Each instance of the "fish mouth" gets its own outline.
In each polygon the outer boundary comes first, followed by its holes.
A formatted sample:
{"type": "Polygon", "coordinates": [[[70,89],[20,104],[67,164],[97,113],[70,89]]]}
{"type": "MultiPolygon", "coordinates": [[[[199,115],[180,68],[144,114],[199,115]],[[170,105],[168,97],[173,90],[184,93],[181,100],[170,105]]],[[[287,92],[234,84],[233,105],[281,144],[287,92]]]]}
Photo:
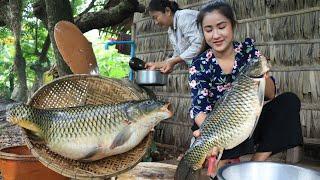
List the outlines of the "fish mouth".
{"type": "Polygon", "coordinates": [[[170,116],[167,118],[171,118],[173,115],[172,107],[171,103],[167,103],[162,107],[160,109],[161,111],[165,112],[170,116]]]}
{"type": "Polygon", "coordinates": [[[264,71],[263,74],[264,74],[270,71],[271,67],[272,67],[270,61],[264,56],[260,57],[263,58],[264,58],[265,63],[265,67],[263,71],[264,71]]]}

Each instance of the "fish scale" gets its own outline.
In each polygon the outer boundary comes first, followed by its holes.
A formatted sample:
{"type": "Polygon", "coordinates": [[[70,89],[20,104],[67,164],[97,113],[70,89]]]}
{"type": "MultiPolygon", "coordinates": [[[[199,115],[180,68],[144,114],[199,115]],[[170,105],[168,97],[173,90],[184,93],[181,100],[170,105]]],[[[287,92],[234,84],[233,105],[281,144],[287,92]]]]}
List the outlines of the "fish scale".
{"type": "Polygon", "coordinates": [[[130,101],[117,104],[97,105],[88,105],[68,108],[50,109],[39,109],[23,104],[17,104],[11,107],[7,111],[7,120],[12,123],[17,124],[29,130],[44,140],[50,150],[68,158],[77,160],[94,161],[109,156],[122,153],[127,151],[138,145],[154,126],[162,120],[166,119],[174,115],[168,108],[169,104],[156,100],[143,100],[141,101],[130,101]]]}
{"type": "Polygon", "coordinates": [[[259,59],[249,62],[247,66],[243,69],[232,84],[231,89],[224,92],[224,94],[216,103],[213,109],[206,117],[199,129],[201,136],[197,138],[190,148],[186,152],[179,164],[174,178],[178,180],[193,179],[198,179],[195,175],[196,173],[202,166],[205,161],[207,155],[211,152],[212,148],[217,147],[219,151],[220,158],[224,149],[231,149],[238,145],[250,136],[253,131],[262,108],[265,84],[265,80],[262,75],[266,73],[270,68],[270,66],[265,58],[261,57],[259,59]]]}
{"type": "Polygon", "coordinates": [[[232,139],[238,138],[238,134],[247,133],[242,131],[242,127],[247,125],[243,119],[248,119],[249,115],[253,118],[256,117],[252,116],[253,112],[247,110],[246,106],[251,107],[247,104],[251,104],[255,106],[259,106],[259,100],[257,92],[258,88],[257,83],[248,77],[242,75],[234,86],[233,90],[230,94],[225,101],[228,102],[220,106],[218,106],[214,113],[209,114],[207,119],[210,119],[210,121],[206,121],[201,125],[200,129],[201,135],[201,139],[197,140],[194,144],[200,143],[202,144],[198,146],[194,146],[195,150],[193,148],[189,149],[186,154],[186,158],[191,159],[191,162],[193,162],[195,170],[201,168],[203,163],[203,159],[206,157],[206,153],[201,153],[199,152],[208,151],[215,146],[222,147],[230,147],[229,150],[238,144],[228,144],[228,142],[233,142],[232,139]],[[204,157],[199,158],[199,153],[204,157]],[[243,92],[247,92],[244,96],[243,92]]]}
{"type": "MultiPolygon", "coordinates": [[[[110,105],[100,107],[102,113],[100,113],[99,109],[93,109],[92,107],[88,107],[88,109],[79,108],[73,109],[69,112],[64,114],[64,118],[54,114],[61,112],[59,110],[55,111],[48,112],[44,110],[47,114],[46,117],[55,117],[52,119],[66,119],[59,121],[54,121],[52,127],[53,128],[46,128],[47,123],[51,122],[51,120],[47,118],[45,119],[47,120],[43,128],[50,131],[50,139],[59,141],[55,136],[55,134],[60,134],[60,138],[69,137],[86,136],[92,133],[95,135],[101,134],[102,129],[97,127],[102,127],[102,122],[106,121],[97,121],[99,119],[109,119],[109,126],[107,126],[106,130],[110,130],[116,127],[119,122],[123,121],[125,114],[116,112],[120,110],[119,106],[124,107],[120,105],[116,106],[112,106],[114,113],[111,112],[110,105]],[[119,115],[115,118],[117,116],[103,117],[108,114],[112,114],[119,115]],[[81,129],[86,127],[86,131],[76,131],[77,129],[81,129]],[[95,127],[92,123],[94,122],[98,123],[95,127]],[[72,118],[75,122],[70,121],[72,118]],[[59,126],[59,128],[55,128],[55,126],[59,126]],[[84,113],[82,112],[91,112],[89,113],[84,113]],[[94,119],[96,117],[96,122],[94,119]]],[[[38,113],[43,114],[40,109],[35,116],[36,118],[38,113]]]]}

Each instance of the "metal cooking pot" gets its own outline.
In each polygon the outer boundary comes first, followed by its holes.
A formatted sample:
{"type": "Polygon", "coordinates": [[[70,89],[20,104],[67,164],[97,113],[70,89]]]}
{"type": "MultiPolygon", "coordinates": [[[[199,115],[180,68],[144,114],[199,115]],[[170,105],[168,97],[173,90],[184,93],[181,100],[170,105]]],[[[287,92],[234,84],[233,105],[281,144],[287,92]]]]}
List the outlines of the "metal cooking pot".
{"type": "Polygon", "coordinates": [[[320,180],[320,172],[297,166],[286,164],[270,162],[242,162],[244,163],[233,164],[227,165],[219,169],[217,176],[219,180],[307,180],[305,179],[312,180],[320,180]]]}
{"type": "Polygon", "coordinates": [[[137,70],[135,76],[135,82],[140,85],[149,86],[162,86],[166,84],[167,82],[167,75],[162,73],[158,70],[137,70]]]}

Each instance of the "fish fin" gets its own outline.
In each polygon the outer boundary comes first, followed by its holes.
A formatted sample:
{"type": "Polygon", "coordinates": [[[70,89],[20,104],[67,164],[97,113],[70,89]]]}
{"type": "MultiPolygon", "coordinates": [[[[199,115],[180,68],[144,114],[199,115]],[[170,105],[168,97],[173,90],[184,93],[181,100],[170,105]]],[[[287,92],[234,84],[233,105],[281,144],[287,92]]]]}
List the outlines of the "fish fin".
{"type": "Polygon", "coordinates": [[[218,162],[217,163],[221,160],[224,150],[224,148],[219,148],[219,154],[217,160],[218,162]]]}
{"type": "Polygon", "coordinates": [[[43,137],[40,127],[36,124],[31,121],[22,119],[16,124],[22,127],[31,131],[32,131],[32,133],[40,137],[43,137]]]}
{"type": "Polygon", "coordinates": [[[258,91],[259,101],[261,103],[261,107],[263,106],[264,100],[265,91],[266,81],[264,77],[260,79],[259,82],[259,87],[258,91]]]}
{"type": "Polygon", "coordinates": [[[174,180],[198,180],[200,176],[201,170],[201,168],[197,170],[194,170],[192,166],[190,166],[188,162],[184,159],[186,158],[184,156],[179,163],[176,170],[174,178],[174,180]]]}
{"type": "Polygon", "coordinates": [[[28,133],[28,138],[34,140],[38,141],[43,140],[44,140],[43,135],[44,134],[38,133],[37,133],[33,131],[26,129],[24,129],[26,133],[27,135],[28,133]]]}
{"type": "Polygon", "coordinates": [[[216,173],[217,167],[218,162],[217,164],[217,157],[215,156],[211,156],[208,160],[208,166],[207,175],[209,176],[213,176],[213,178],[216,173]]]}
{"type": "Polygon", "coordinates": [[[98,154],[99,148],[93,148],[92,151],[91,151],[83,157],[80,159],[77,160],[84,161],[93,161],[91,160],[92,158],[92,157],[96,156],[97,152],[98,154]]]}
{"type": "Polygon", "coordinates": [[[132,134],[132,132],[129,128],[129,130],[126,128],[120,132],[115,138],[110,147],[110,149],[113,149],[122,145],[129,140],[132,134]]]}
{"type": "Polygon", "coordinates": [[[12,106],[11,105],[11,104],[15,104],[16,102],[10,99],[0,99],[0,135],[1,133],[1,132],[5,130],[5,128],[12,126],[14,125],[12,124],[8,124],[6,121],[6,115],[8,107],[12,106]]]}
{"type": "Polygon", "coordinates": [[[259,80],[258,95],[259,101],[260,105],[256,112],[256,119],[252,130],[249,136],[249,138],[251,138],[258,122],[260,116],[264,101],[265,88],[266,82],[265,78],[264,77],[259,80]]]}
{"type": "Polygon", "coordinates": [[[208,161],[208,168],[207,175],[213,178],[216,176],[218,168],[218,165],[220,161],[224,150],[223,148],[219,148],[219,152],[218,156],[214,156],[209,158],[208,161]]]}

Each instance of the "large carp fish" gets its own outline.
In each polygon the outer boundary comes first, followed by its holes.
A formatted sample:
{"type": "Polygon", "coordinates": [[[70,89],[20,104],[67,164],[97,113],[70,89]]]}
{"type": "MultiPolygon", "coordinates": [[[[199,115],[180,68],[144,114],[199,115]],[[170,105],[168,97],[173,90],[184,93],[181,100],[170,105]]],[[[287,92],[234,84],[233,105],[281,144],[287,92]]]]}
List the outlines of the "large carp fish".
{"type": "Polygon", "coordinates": [[[108,156],[119,154],[128,151],[138,145],[150,131],[156,125],[162,120],[172,117],[173,113],[169,109],[169,103],[156,100],[143,100],[141,101],[132,101],[109,105],[88,105],[76,107],[53,109],[39,109],[23,104],[15,104],[8,107],[6,117],[8,121],[29,130],[38,137],[44,140],[48,148],[52,151],[65,157],[76,160],[91,161],[98,160],[108,156]]]}
{"type": "MultiPolygon", "coordinates": [[[[235,147],[251,136],[253,132],[261,112],[264,100],[265,79],[264,74],[269,71],[270,67],[265,57],[261,57],[258,59],[252,59],[239,74],[236,79],[232,84],[231,89],[226,91],[222,97],[218,101],[211,112],[207,116],[199,128],[201,136],[197,138],[190,148],[186,152],[184,156],[179,163],[175,175],[175,179],[180,180],[193,179],[197,179],[197,176],[212,148],[217,147],[219,152],[219,156],[215,164],[215,168],[222,155],[224,149],[231,149],[235,147]]],[[[209,174],[213,174],[211,171],[209,174]]]]}

